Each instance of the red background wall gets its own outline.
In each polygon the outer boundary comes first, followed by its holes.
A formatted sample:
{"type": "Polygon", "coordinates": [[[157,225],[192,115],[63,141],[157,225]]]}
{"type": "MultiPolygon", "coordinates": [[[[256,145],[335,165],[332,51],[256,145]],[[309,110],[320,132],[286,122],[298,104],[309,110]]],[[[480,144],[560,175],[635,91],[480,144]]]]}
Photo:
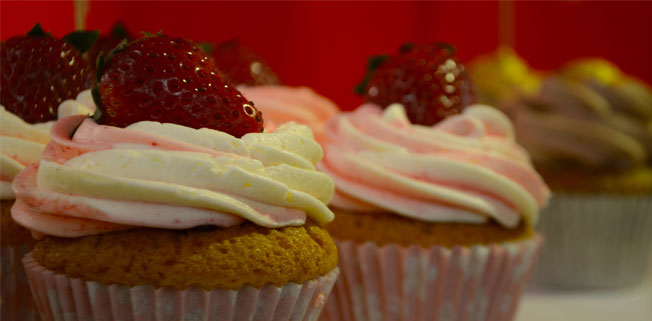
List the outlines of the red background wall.
{"type": "MultiPolygon", "coordinates": [[[[456,45],[461,59],[467,61],[482,53],[493,51],[498,46],[498,2],[252,2],[147,2],[91,1],[87,24],[88,28],[108,31],[116,20],[122,20],[131,31],[157,31],[161,29],[167,34],[199,40],[218,41],[235,37],[254,49],[273,66],[286,84],[310,86],[336,101],[344,109],[354,108],[361,100],[352,93],[352,88],[363,77],[367,56],[380,53],[394,52],[399,45],[408,41],[447,41],[456,45]]],[[[619,65],[625,71],[652,83],[652,2],[608,2],[563,1],[559,2],[515,2],[515,49],[536,68],[553,69],[572,58],[586,56],[603,56],[619,65]]],[[[74,28],[74,1],[42,2],[19,2],[1,1],[0,33],[3,40],[28,30],[37,21],[60,37],[74,28]]]]}

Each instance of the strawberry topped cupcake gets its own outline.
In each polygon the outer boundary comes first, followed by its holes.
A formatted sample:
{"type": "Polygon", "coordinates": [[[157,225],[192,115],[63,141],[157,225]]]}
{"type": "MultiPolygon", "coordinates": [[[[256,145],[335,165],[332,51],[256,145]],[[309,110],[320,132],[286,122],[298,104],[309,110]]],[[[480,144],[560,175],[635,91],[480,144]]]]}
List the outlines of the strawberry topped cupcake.
{"type": "Polygon", "coordinates": [[[539,212],[547,203],[550,193],[543,181],[533,168],[528,155],[515,141],[513,128],[508,118],[498,110],[484,105],[467,105],[473,99],[469,81],[450,44],[403,46],[397,55],[388,56],[367,79],[365,91],[371,101],[390,103],[386,108],[369,102],[352,112],[340,114],[328,121],[324,143],[325,156],[319,167],[335,180],[336,196],[330,205],[337,217],[327,228],[339,244],[341,275],[324,312],[326,320],[512,320],[531,270],[542,240],[533,231],[539,212]],[[404,75],[401,80],[391,75],[404,75]]]}
{"type": "Polygon", "coordinates": [[[2,291],[1,318],[8,321],[17,320],[36,320],[37,316],[20,259],[31,250],[33,243],[28,230],[16,224],[10,217],[10,210],[15,200],[15,195],[10,186],[16,175],[28,165],[39,160],[42,152],[49,140],[50,128],[56,119],[75,114],[92,114],[93,110],[72,108],[69,103],[60,104],[76,96],[80,99],[87,99],[91,97],[77,94],[92,85],[92,77],[89,65],[82,59],[82,55],[97,37],[97,32],[74,32],[61,39],[53,37],[43,31],[40,25],[36,24],[27,34],[12,37],[0,45],[1,78],[0,85],[0,181],[1,215],[2,291]]]}
{"type": "Polygon", "coordinates": [[[225,77],[238,86],[238,88],[246,97],[254,102],[257,109],[263,113],[267,122],[267,128],[271,130],[284,123],[292,121],[309,126],[318,141],[324,136],[324,123],[339,111],[339,107],[329,99],[317,93],[312,88],[288,86],[283,85],[272,68],[250,49],[241,44],[238,40],[233,39],[219,44],[209,49],[219,69],[225,73],[225,77]]]}
{"type": "Polygon", "coordinates": [[[12,183],[18,200],[12,209],[12,218],[38,235],[40,240],[23,262],[43,320],[56,320],[72,314],[79,320],[138,320],[143,319],[242,320],[256,316],[271,320],[316,320],[337,275],[337,253],[333,241],[321,226],[334,218],[326,204],[333,196],[333,181],[326,175],[315,170],[315,164],[322,158],[322,151],[307,126],[290,123],[264,134],[262,116],[239,91],[223,81],[212,61],[192,41],[155,34],[110,52],[98,70],[98,83],[92,91],[99,110],[94,120],[83,116],[68,117],[57,122],[52,129],[52,139],[39,163],[27,167],[12,183]]]}

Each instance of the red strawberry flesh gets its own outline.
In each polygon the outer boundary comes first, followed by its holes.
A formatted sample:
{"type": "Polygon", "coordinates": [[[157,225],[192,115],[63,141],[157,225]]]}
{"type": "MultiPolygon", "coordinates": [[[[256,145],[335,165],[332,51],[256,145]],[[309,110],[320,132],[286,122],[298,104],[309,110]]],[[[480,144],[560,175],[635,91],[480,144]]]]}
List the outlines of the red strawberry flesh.
{"type": "Polygon", "coordinates": [[[212,50],[212,55],[218,68],[223,71],[228,81],[237,85],[280,85],[281,83],[275,72],[256,54],[250,49],[240,44],[240,42],[234,39],[220,43],[212,50]]]}
{"type": "Polygon", "coordinates": [[[0,90],[1,103],[9,111],[17,115],[30,124],[49,121],[56,119],[59,104],[67,99],[74,99],[78,93],[92,86],[93,79],[90,67],[84,60],[79,52],[64,40],[48,36],[28,36],[23,35],[12,37],[2,44],[0,50],[1,77],[0,90]]]}
{"type": "Polygon", "coordinates": [[[385,107],[393,103],[401,103],[406,109],[407,115],[413,123],[425,125],[432,125],[451,115],[459,114],[468,105],[474,102],[474,92],[471,80],[463,65],[457,60],[453,46],[442,43],[421,45],[404,45],[397,54],[386,58],[372,74],[364,89],[364,95],[366,100],[385,107]]]}

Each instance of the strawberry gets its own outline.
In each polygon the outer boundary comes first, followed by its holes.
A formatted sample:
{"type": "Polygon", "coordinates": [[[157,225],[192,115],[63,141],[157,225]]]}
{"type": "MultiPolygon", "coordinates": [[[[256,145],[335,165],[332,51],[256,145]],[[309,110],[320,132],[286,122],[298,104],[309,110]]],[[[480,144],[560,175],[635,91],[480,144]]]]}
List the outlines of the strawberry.
{"type": "Polygon", "coordinates": [[[224,73],[227,80],[236,85],[280,85],[281,83],[278,77],[270,67],[257,55],[250,49],[240,44],[237,39],[232,39],[221,43],[214,47],[209,44],[204,48],[213,57],[218,68],[224,73]]]}
{"type": "Polygon", "coordinates": [[[94,98],[101,112],[96,117],[101,124],[123,127],[136,122],[145,120],[172,123],[194,128],[209,128],[225,132],[237,137],[252,132],[261,132],[263,128],[262,114],[241,93],[222,78],[213,61],[192,42],[181,38],[173,38],[163,35],[152,35],[114,49],[104,60],[101,56],[98,63],[97,85],[93,90],[94,98]]]}
{"type": "Polygon", "coordinates": [[[125,39],[130,42],[134,37],[128,32],[122,23],[118,22],[112,27],[111,33],[107,34],[100,34],[100,35],[94,45],[90,48],[86,54],[87,58],[93,69],[94,72],[99,54],[103,52],[106,54],[118,45],[125,39]]]}
{"type": "Polygon", "coordinates": [[[67,99],[74,98],[79,92],[92,86],[93,80],[90,66],[82,57],[82,53],[88,49],[97,38],[98,32],[80,31],[73,32],[62,39],[55,38],[44,32],[39,23],[25,35],[15,36],[0,45],[1,80],[0,85],[0,102],[9,111],[20,117],[28,123],[35,123],[44,122],[57,119],[58,104],[67,99]]]}
{"type": "Polygon", "coordinates": [[[451,115],[458,114],[468,105],[474,102],[475,96],[471,80],[463,65],[457,60],[454,47],[445,43],[435,43],[418,45],[410,44],[403,45],[395,55],[373,57],[370,61],[368,75],[356,89],[358,93],[363,94],[367,101],[385,107],[393,103],[399,103],[403,104],[410,119],[414,124],[432,125],[451,115]]]}

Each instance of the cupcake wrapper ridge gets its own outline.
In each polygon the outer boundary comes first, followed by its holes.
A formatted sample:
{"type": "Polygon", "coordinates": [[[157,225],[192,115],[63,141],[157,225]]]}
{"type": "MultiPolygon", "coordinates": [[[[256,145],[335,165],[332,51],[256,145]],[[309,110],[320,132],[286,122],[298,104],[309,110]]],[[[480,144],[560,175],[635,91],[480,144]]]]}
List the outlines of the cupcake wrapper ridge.
{"type": "Polygon", "coordinates": [[[26,245],[18,246],[8,246],[3,245],[0,249],[1,253],[1,291],[2,296],[1,309],[1,320],[8,321],[39,321],[38,312],[31,293],[22,262],[22,258],[31,251],[31,246],[26,245]]]}
{"type": "Polygon", "coordinates": [[[513,319],[523,290],[529,278],[542,242],[541,237],[536,236],[530,240],[483,246],[445,248],[440,246],[425,249],[417,246],[403,247],[393,244],[381,247],[372,243],[358,244],[348,241],[338,241],[340,277],[337,281],[320,320],[327,321],[435,321],[453,320],[474,321],[508,321],[513,319]]]}
{"type": "Polygon", "coordinates": [[[643,281],[648,272],[652,258],[652,196],[628,196],[555,194],[549,205],[542,213],[537,229],[546,238],[546,245],[543,249],[533,276],[533,285],[540,287],[547,287],[567,289],[618,287],[636,285],[643,281]]]}
{"type": "Polygon", "coordinates": [[[281,287],[266,285],[258,289],[246,286],[236,290],[215,289],[209,291],[198,288],[191,288],[184,290],[146,286],[105,285],[100,283],[73,278],[53,272],[40,265],[28,254],[23,261],[34,297],[43,321],[166,321],[170,320],[197,321],[311,321],[317,319],[339,273],[338,268],[316,279],[301,284],[289,283],[281,287]]]}

